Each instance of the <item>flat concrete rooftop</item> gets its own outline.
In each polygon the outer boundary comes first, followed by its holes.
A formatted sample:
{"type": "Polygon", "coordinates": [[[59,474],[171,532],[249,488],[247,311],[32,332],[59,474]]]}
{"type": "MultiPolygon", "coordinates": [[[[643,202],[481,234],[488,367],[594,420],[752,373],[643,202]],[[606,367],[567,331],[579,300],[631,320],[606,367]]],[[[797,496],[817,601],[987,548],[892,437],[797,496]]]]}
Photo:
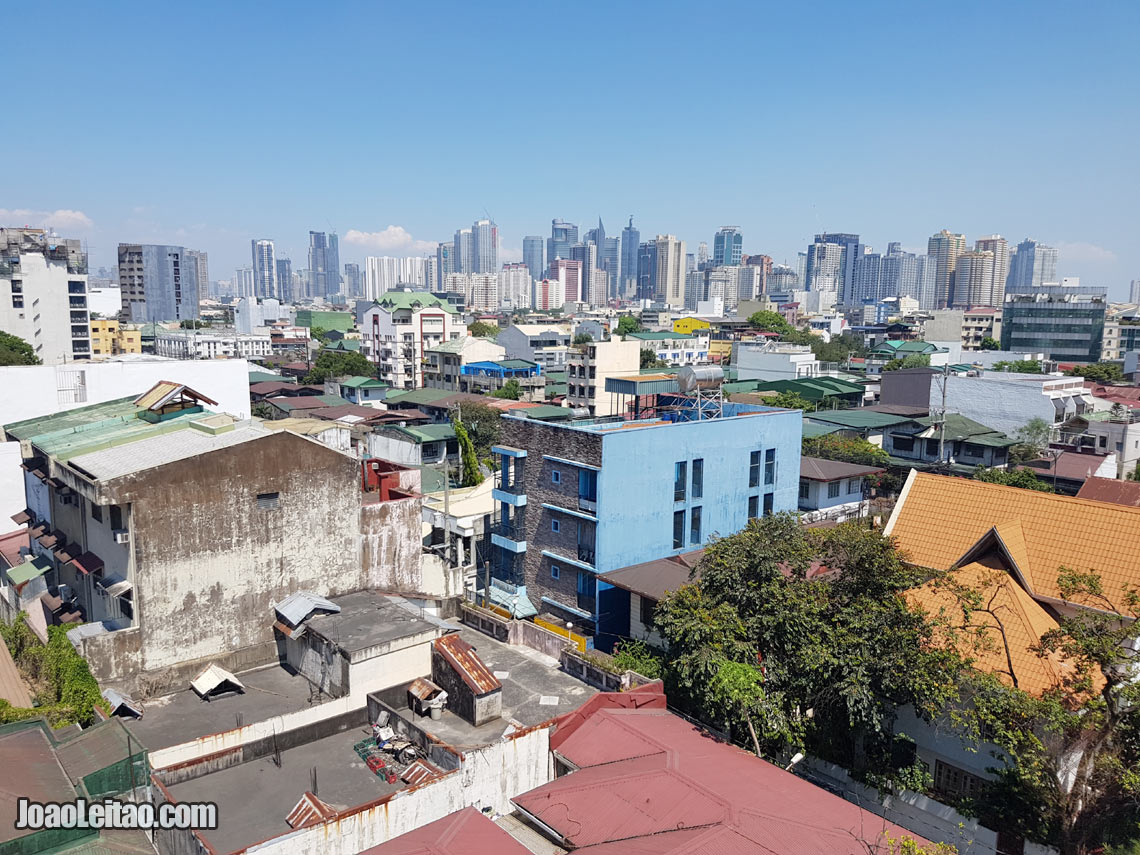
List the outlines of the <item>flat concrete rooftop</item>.
{"type": "Polygon", "coordinates": [[[436,626],[415,616],[412,612],[396,604],[390,597],[376,592],[362,591],[334,598],[330,600],[341,608],[341,612],[315,615],[303,623],[307,629],[315,631],[349,654],[424,634],[439,635],[436,626]]]}
{"type": "MultiPolygon", "coordinates": [[[[131,733],[152,751],[180,744],[208,735],[227,731],[272,717],[307,708],[313,691],[311,685],[304,677],[292,673],[281,666],[275,665],[237,674],[246,688],[245,694],[230,694],[207,701],[202,700],[188,685],[184,690],[144,701],[144,714],[141,719],[124,721],[131,733]]],[[[321,695],[318,703],[328,702],[331,698],[321,695]]]]}
{"type": "Polygon", "coordinates": [[[370,735],[367,728],[351,729],[282,752],[280,769],[270,756],[211,773],[168,788],[175,801],[207,801],[218,803],[218,829],[201,832],[217,853],[228,853],[292,831],[284,819],[311,785],[311,769],[316,768],[318,798],[338,808],[362,805],[406,787],[402,780],[390,785],[369,771],[352,746],[370,735]]]}

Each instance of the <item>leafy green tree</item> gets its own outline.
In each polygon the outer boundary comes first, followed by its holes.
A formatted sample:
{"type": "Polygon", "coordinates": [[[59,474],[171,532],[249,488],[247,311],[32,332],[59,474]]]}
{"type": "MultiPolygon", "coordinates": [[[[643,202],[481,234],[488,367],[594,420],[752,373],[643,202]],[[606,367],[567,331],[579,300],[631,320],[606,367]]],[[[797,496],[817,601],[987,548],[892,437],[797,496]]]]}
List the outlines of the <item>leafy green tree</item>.
{"type": "Polygon", "coordinates": [[[363,376],[370,377],[374,376],[375,367],[362,353],[351,351],[321,351],[304,380],[306,384],[319,384],[332,377],[346,376],[363,376]]]}
{"type": "Polygon", "coordinates": [[[809,412],[815,409],[815,405],[794,391],[781,391],[777,395],[767,398],[766,402],[769,406],[778,407],[789,409],[797,409],[809,412]]]}
{"type": "Polygon", "coordinates": [[[521,396],[521,386],[517,379],[511,378],[505,382],[501,388],[490,393],[492,397],[503,399],[515,400],[519,400],[521,396]]]}
{"type": "Polygon", "coordinates": [[[659,679],[662,675],[662,669],[663,653],[652,648],[643,641],[630,639],[621,641],[614,646],[613,659],[615,665],[620,671],[631,670],[645,677],[652,679],[659,679]]]}
{"type": "Polygon", "coordinates": [[[491,456],[490,448],[500,440],[502,411],[488,404],[463,402],[457,410],[457,414],[468,432],[474,444],[478,458],[482,459],[491,456]]]}
{"type": "Polygon", "coordinates": [[[41,360],[37,357],[33,348],[28,342],[19,337],[0,330],[0,365],[6,366],[17,365],[41,365],[41,360]]]}
{"type": "Polygon", "coordinates": [[[930,359],[929,355],[923,354],[911,354],[901,358],[895,358],[886,363],[882,370],[884,371],[890,371],[923,367],[930,367],[930,359]]]}
{"type": "Polygon", "coordinates": [[[588,344],[594,341],[593,336],[587,332],[581,332],[574,337],[572,343],[577,346],[588,344]]]}
{"type": "Polygon", "coordinates": [[[317,326],[310,327],[310,339],[318,341],[326,345],[329,341],[328,332],[323,327],[317,326]]]}
{"type": "Polygon", "coordinates": [[[776,312],[764,310],[753,313],[748,319],[749,325],[759,331],[776,333],[782,335],[792,332],[793,328],[782,315],[776,312]]]}
{"type": "Polygon", "coordinates": [[[468,432],[462,423],[453,419],[452,424],[458,443],[461,460],[461,487],[474,487],[483,482],[484,477],[480,469],[475,447],[468,432]]]}
{"type": "Polygon", "coordinates": [[[1007,469],[999,469],[977,466],[972,475],[972,479],[984,482],[1016,487],[1044,492],[1054,492],[1053,488],[1047,483],[1039,478],[1031,471],[1025,468],[1007,469]]]}
{"type": "Polygon", "coordinates": [[[1080,376],[1088,380],[1100,383],[1122,382],[1124,378],[1122,366],[1116,363],[1108,362],[1100,362],[1092,364],[1075,366],[1064,372],[1069,376],[1080,376]]]}
{"type": "Polygon", "coordinates": [[[253,404],[251,411],[253,416],[267,420],[273,419],[274,413],[273,407],[265,401],[260,401],[253,404]]]}
{"type": "Polygon", "coordinates": [[[990,370],[997,372],[1010,372],[1015,373],[1038,374],[1044,373],[1039,361],[1031,360],[1017,360],[1015,361],[1001,361],[995,362],[990,370]]]}
{"type": "Polygon", "coordinates": [[[824,341],[822,336],[811,335],[810,345],[814,354],[819,361],[841,363],[853,356],[866,356],[867,350],[860,336],[848,332],[840,336],[834,337],[829,341],[824,341]]]}
{"type": "Polygon", "coordinates": [[[652,350],[643,348],[640,353],[640,367],[644,369],[647,368],[662,368],[669,367],[669,362],[658,358],[652,350]]]}
{"type": "Polygon", "coordinates": [[[1039,459],[1049,443],[1051,435],[1051,427],[1043,418],[1035,417],[1016,430],[1014,437],[1018,442],[1010,448],[1010,465],[1017,465],[1032,460],[1039,459]]]}
{"type": "Polygon", "coordinates": [[[983,338],[980,344],[980,349],[983,351],[993,351],[1000,350],[1001,346],[999,341],[989,336],[983,338]]]}
{"type": "Polygon", "coordinates": [[[619,318],[616,329],[616,334],[620,336],[625,336],[632,333],[640,332],[642,328],[639,319],[630,315],[624,315],[619,318]]]}
{"type": "Polygon", "coordinates": [[[845,437],[834,434],[802,438],[802,455],[868,466],[885,467],[890,464],[890,456],[885,450],[860,437],[845,437]]]}
{"type": "Polygon", "coordinates": [[[467,330],[468,335],[480,338],[495,338],[501,331],[499,327],[482,321],[476,321],[468,325],[467,330]]]}
{"type": "Polygon", "coordinates": [[[1133,481],[1140,481],[1140,461],[1138,461],[1133,471],[1126,473],[1126,480],[1133,481]]]}
{"type": "Polygon", "coordinates": [[[197,329],[208,328],[212,325],[207,321],[192,319],[181,320],[179,325],[180,329],[197,329]]]}

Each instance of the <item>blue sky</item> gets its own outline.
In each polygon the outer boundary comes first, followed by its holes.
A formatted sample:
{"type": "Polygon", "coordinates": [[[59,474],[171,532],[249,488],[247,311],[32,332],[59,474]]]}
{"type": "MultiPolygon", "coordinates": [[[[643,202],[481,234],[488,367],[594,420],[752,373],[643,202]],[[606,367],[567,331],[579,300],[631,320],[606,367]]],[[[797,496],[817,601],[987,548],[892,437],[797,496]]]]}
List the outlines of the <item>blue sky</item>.
{"type": "Polygon", "coordinates": [[[1121,298],[1140,270],[1137,205],[1140,194],[1140,67],[1134,58],[1140,3],[1121,2],[606,3],[56,3],[26,13],[41,20],[4,44],[9,87],[0,216],[7,224],[44,223],[88,240],[94,265],[112,264],[118,241],[179,243],[210,252],[212,278],[227,278],[249,259],[249,238],[268,237],[303,267],[308,229],[338,231],[343,261],[383,254],[411,254],[488,212],[499,223],[505,258],[517,257],[525,234],[547,234],[553,216],[591,225],[600,214],[614,233],[631,213],[644,234],[675,233],[694,248],[723,224],[742,226],[745,251],[789,259],[820,230],[857,232],[878,250],[894,239],[913,249],[944,226],[973,238],[996,232],[1015,242],[1028,235],[1060,247],[1059,275],[1077,275],[1121,298]]]}

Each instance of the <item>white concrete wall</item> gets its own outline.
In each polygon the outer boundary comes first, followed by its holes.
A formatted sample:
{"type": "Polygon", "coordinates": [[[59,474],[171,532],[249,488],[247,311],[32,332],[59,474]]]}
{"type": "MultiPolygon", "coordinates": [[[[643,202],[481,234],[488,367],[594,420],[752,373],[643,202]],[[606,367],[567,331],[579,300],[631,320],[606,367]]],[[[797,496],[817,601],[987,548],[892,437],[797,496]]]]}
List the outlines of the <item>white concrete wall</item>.
{"type": "Polygon", "coordinates": [[[361,706],[366,703],[366,697],[368,693],[410,682],[417,678],[431,673],[431,641],[418,644],[368,659],[349,666],[349,698],[355,698],[361,706]]]}

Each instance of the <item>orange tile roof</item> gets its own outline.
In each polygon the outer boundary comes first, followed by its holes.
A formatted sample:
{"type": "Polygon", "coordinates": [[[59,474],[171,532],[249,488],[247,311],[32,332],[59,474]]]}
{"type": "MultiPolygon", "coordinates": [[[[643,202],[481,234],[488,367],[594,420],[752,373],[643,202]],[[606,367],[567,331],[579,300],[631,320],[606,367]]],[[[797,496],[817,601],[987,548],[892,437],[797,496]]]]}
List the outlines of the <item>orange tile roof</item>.
{"type": "Polygon", "coordinates": [[[1140,551],[1135,548],[1140,535],[1140,509],[971,480],[912,471],[886,529],[910,563],[944,571],[982,553],[978,548],[988,538],[994,538],[995,549],[1011,562],[1013,570],[1034,597],[1063,600],[1056,578],[1061,567],[1083,572],[1094,571],[1100,575],[1106,595],[1120,605],[1123,589],[1140,584],[1140,551]]]}
{"type": "MultiPolygon", "coordinates": [[[[973,666],[981,671],[997,675],[1003,682],[1036,696],[1062,684],[1063,678],[1073,672],[1073,666],[1057,655],[1040,657],[1032,649],[1046,632],[1058,626],[1055,620],[995,561],[992,567],[979,563],[971,563],[950,574],[947,580],[935,580],[905,594],[908,603],[944,621],[956,631],[956,645],[960,652],[973,660],[973,666]],[[978,593],[979,598],[967,615],[961,599],[947,581],[978,593]],[[1008,656],[1002,633],[1003,628],[1009,645],[1008,656]]],[[[948,644],[952,639],[948,636],[941,639],[948,644]]]]}

